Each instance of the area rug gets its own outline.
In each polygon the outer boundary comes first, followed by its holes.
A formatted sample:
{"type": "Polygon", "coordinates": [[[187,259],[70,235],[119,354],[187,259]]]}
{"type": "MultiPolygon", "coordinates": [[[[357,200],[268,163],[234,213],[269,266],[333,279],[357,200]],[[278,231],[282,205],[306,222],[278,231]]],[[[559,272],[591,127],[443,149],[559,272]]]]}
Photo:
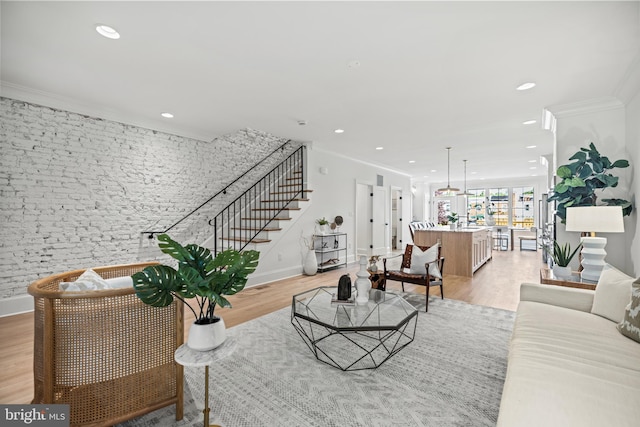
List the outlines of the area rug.
{"type": "MultiPolygon", "coordinates": [[[[469,304],[449,299],[430,298],[429,313],[424,313],[425,295],[404,294],[405,298],[420,310],[414,341],[375,370],[344,372],[318,361],[296,332],[290,321],[289,307],[229,329],[229,335],[235,337],[237,345],[234,353],[210,368],[210,390],[211,422],[227,427],[289,426],[293,427],[456,426],[495,426],[507,364],[507,350],[514,318],[514,312],[469,304]]],[[[202,426],[203,415],[195,406],[187,385],[185,385],[185,418],[175,422],[175,406],[170,406],[122,424],[120,426],[202,426]]]]}

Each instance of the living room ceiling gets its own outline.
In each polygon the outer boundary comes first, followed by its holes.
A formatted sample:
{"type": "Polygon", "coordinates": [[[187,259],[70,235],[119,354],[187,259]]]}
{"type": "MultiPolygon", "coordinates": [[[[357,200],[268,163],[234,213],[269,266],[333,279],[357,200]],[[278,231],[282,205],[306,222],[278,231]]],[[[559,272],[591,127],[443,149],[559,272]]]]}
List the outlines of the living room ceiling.
{"type": "Polygon", "coordinates": [[[296,140],[313,142],[314,149],[326,150],[408,174],[418,181],[447,182],[447,146],[451,146],[451,182],[463,181],[463,159],[467,160],[467,180],[514,178],[546,173],[536,160],[552,153],[552,134],[541,126],[544,107],[600,99],[614,99],[640,53],[640,2],[148,2],[1,2],[2,95],[8,97],[205,140],[249,127],[296,140]],[[96,24],[110,25],[122,35],[116,40],[104,38],[95,31],[96,24]],[[515,87],[526,82],[536,82],[534,89],[518,92],[515,87]],[[175,115],[171,120],[160,116],[163,111],[175,115]]]}

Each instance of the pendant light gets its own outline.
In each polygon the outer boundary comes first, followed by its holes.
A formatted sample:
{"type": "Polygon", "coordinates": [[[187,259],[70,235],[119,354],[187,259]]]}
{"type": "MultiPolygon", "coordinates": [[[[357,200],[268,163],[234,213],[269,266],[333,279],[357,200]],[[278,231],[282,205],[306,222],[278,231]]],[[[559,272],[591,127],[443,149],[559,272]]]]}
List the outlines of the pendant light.
{"type": "Polygon", "coordinates": [[[447,187],[443,188],[440,188],[436,191],[442,192],[446,192],[448,193],[460,191],[460,189],[458,188],[451,187],[450,182],[450,151],[452,147],[446,147],[446,148],[448,152],[448,161],[447,176],[448,174],[447,183],[447,187]]]}
{"type": "Polygon", "coordinates": [[[466,174],[466,172],[467,160],[463,160],[464,164],[464,192],[460,193],[459,193],[456,195],[463,196],[469,196],[473,195],[473,194],[467,191],[466,174]]]}

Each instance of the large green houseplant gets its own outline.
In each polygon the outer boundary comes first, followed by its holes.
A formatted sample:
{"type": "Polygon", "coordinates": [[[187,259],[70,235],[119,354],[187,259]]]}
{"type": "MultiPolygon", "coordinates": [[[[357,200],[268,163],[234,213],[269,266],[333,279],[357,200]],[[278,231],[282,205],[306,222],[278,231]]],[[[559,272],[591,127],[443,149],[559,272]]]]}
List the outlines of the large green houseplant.
{"type": "MultiPolygon", "coordinates": [[[[252,250],[240,252],[230,249],[221,252],[214,257],[209,249],[193,244],[183,246],[164,233],[157,237],[161,251],[177,260],[177,269],[167,265],[157,265],[149,266],[132,276],[137,297],[146,304],[157,307],[165,307],[172,303],[175,297],[191,310],[195,317],[194,325],[210,325],[219,323],[224,332],[224,322],[214,314],[215,306],[231,307],[231,303],[224,297],[243,290],[250,274],[256,270],[258,264],[259,252],[252,250]]],[[[192,325],[188,343],[190,347],[200,350],[209,349],[191,342],[193,329],[192,325]]],[[[223,337],[216,341],[224,341],[223,337]]],[[[203,344],[206,347],[213,344],[203,344]]]]}
{"type": "MultiPolygon", "coordinates": [[[[618,186],[618,177],[613,176],[609,171],[616,168],[625,168],[629,166],[629,161],[622,159],[612,162],[605,156],[600,154],[593,143],[590,143],[588,148],[582,148],[570,158],[573,162],[569,164],[560,166],[557,170],[557,175],[561,180],[555,185],[552,195],[548,198],[548,202],[557,201],[556,214],[565,224],[566,216],[566,209],[570,207],[587,206],[595,206],[597,202],[597,191],[618,186]]],[[[609,198],[601,201],[608,206],[622,206],[623,215],[629,215],[632,211],[632,204],[626,200],[609,198]]]]}

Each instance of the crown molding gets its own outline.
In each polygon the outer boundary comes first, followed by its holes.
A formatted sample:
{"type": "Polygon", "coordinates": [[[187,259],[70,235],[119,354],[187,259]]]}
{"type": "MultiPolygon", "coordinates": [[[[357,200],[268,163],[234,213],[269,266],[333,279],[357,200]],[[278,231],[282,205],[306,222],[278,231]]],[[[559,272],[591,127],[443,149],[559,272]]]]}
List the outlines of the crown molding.
{"type": "Polygon", "coordinates": [[[553,105],[546,108],[549,111],[557,118],[561,118],[606,111],[618,109],[624,109],[624,104],[617,97],[603,97],[573,103],[553,105]]]}

